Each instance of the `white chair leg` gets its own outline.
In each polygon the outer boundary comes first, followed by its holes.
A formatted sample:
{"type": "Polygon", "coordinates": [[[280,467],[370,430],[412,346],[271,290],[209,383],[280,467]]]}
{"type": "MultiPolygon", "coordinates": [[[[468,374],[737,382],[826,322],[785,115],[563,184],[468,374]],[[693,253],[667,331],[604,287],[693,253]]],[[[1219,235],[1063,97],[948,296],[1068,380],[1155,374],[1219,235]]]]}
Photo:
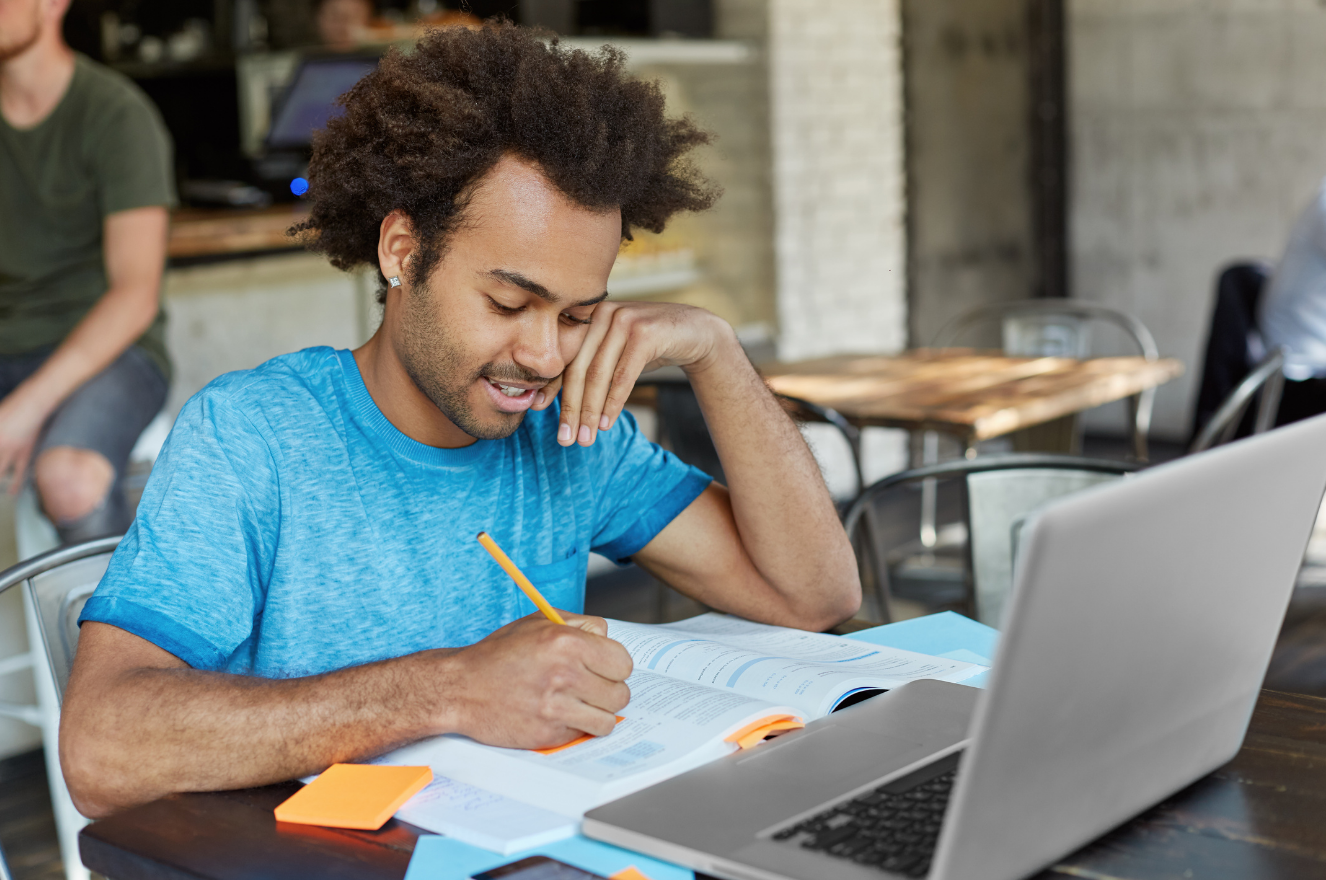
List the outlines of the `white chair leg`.
{"type": "Polygon", "coordinates": [[[32,486],[28,484],[20,493],[16,503],[15,516],[16,542],[20,561],[26,560],[59,546],[59,537],[54,527],[41,510],[36,493],[32,486]]]}
{"type": "Polygon", "coordinates": [[[34,673],[50,792],[63,862],[68,880],[90,880],[90,872],[83,865],[79,854],[78,833],[89,822],[75,808],[66,788],[59,760],[58,737],[60,711],[49,660],[41,648],[40,630],[30,596],[25,588],[23,592],[25,616],[32,648],[34,673]]]}

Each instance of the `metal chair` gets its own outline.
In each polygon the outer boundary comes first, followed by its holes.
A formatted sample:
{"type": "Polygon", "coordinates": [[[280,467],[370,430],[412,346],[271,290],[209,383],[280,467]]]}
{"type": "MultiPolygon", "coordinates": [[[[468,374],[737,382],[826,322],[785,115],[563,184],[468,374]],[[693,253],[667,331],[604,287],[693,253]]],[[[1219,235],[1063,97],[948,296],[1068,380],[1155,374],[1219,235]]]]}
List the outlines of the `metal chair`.
{"type": "MultiPolygon", "coordinates": [[[[972,309],[949,322],[936,336],[933,345],[937,347],[951,347],[976,326],[997,319],[1001,322],[1002,347],[1006,354],[1017,356],[1056,356],[1083,359],[1091,355],[1092,324],[1111,324],[1129,338],[1146,360],[1158,360],[1158,349],[1151,333],[1139,320],[1123,312],[1104,306],[1067,299],[1033,299],[989,304],[972,309]]],[[[1143,463],[1148,459],[1147,440],[1156,393],[1153,387],[1130,399],[1133,428],[1134,456],[1143,463]]]]}
{"type": "MultiPolygon", "coordinates": [[[[679,379],[665,369],[650,374],[637,384],[654,386],[657,394],[655,406],[659,422],[660,442],[683,461],[701,469],[720,482],[726,483],[722,467],[694,392],[683,374],[679,379]]],[[[827,423],[837,429],[849,446],[857,493],[863,485],[861,431],[838,411],[797,398],[777,395],[792,416],[803,420],[827,423]]]]}
{"type": "Polygon", "coordinates": [[[40,712],[39,725],[42,730],[48,777],[66,875],[71,880],[90,877],[79,856],[77,834],[87,821],[75,809],[66,789],[58,758],[59,707],[69,676],[78,639],[77,621],[84,605],[98,584],[120,539],[116,536],[55,549],[20,563],[0,573],[0,593],[17,586],[23,589],[28,633],[42,643],[31,648],[40,712]]]}
{"type": "Polygon", "coordinates": [[[1189,453],[1197,453],[1234,439],[1254,396],[1259,398],[1251,433],[1258,434],[1274,427],[1283,389],[1284,377],[1283,368],[1285,359],[1283,349],[1277,348],[1264,358],[1233,390],[1202,428],[1190,446],[1189,453]]]}
{"type": "Polygon", "coordinates": [[[1017,533],[1026,515],[1053,499],[1115,479],[1140,467],[1137,463],[1059,455],[1023,453],[958,460],[909,470],[884,478],[865,489],[849,507],[842,521],[857,550],[863,585],[873,589],[878,622],[889,623],[894,580],[907,579],[940,594],[940,601],[997,628],[1011,587],[1017,533]],[[885,518],[876,511],[887,492],[927,481],[960,483],[966,492],[961,519],[943,528],[951,533],[947,552],[927,552],[916,538],[886,547],[885,518]]]}

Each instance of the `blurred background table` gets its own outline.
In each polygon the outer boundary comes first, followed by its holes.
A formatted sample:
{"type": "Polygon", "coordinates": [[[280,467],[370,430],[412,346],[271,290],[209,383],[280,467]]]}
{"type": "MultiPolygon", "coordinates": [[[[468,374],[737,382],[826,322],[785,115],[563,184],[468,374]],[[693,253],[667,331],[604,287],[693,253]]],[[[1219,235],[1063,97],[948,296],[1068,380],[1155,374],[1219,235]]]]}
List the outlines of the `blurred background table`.
{"type": "Polygon", "coordinates": [[[875,426],[948,433],[958,439],[970,458],[977,442],[1054,421],[1106,403],[1133,397],[1182,375],[1183,365],[1173,358],[1103,357],[1080,360],[1058,357],[1013,357],[964,349],[918,349],[898,355],[839,356],[791,363],[763,364],[761,369],[773,391],[836,410],[859,427],[875,426]]]}

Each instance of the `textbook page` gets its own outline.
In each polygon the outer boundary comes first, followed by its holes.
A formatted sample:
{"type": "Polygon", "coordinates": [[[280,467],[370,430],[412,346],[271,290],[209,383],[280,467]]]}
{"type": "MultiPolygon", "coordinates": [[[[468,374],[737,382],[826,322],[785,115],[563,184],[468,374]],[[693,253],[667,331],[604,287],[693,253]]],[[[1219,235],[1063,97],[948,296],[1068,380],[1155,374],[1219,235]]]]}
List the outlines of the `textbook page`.
{"type": "Polygon", "coordinates": [[[926,678],[957,682],[986,670],[985,666],[854,641],[848,638],[756,623],[726,615],[710,613],[670,624],[652,625],[608,620],[608,636],[625,645],[637,668],[796,707],[809,720],[825,716],[848,695],[867,689],[893,689],[914,680],[926,678]]]}
{"type": "Polygon", "coordinates": [[[384,763],[429,766],[434,773],[560,814],[579,817],[587,810],[699,766],[737,750],[737,745],[724,739],[761,719],[782,716],[803,717],[795,708],[642,670],[628,678],[632,701],[619,714],[622,719],[610,735],[591,739],[548,753],[483,745],[454,733],[436,737],[399,749],[377,760],[384,763]]]}

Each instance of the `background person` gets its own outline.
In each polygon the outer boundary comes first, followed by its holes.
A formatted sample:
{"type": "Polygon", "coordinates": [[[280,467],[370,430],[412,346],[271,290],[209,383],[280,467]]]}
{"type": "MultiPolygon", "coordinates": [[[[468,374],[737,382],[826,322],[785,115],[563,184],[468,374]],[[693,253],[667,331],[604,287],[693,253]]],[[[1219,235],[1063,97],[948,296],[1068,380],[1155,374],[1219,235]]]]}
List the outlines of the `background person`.
{"type": "Polygon", "coordinates": [[[1259,326],[1268,350],[1282,345],[1286,349],[1285,382],[1277,424],[1285,424],[1326,412],[1326,183],[1325,179],[1292,229],[1283,257],[1274,270],[1261,300],[1259,326]]]}
{"type": "Polygon", "coordinates": [[[316,28],[320,41],[325,47],[334,51],[352,51],[362,44],[375,11],[373,0],[318,0],[314,10],[316,28]]]}
{"type": "Polygon", "coordinates": [[[164,404],[169,372],[159,300],[170,206],[174,201],[170,139],[153,105],[129,80],[71,51],[61,38],[61,21],[69,0],[5,0],[0,3],[0,476],[9,475],[11,491],[19,490],[30,468],[42,506],[66,543],[122,532],[132,520],[119,482],[138,436],[164,404]]]}

